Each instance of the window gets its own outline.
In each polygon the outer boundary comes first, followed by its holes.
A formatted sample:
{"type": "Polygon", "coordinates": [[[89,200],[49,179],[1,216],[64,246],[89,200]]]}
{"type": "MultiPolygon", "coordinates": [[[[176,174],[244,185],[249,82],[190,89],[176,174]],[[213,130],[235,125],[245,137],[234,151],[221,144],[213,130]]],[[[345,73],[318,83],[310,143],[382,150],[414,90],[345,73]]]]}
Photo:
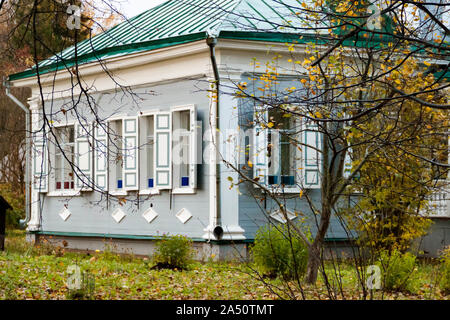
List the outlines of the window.
{"type": "Polygon", "coordinates": [[[297,184],[296,174],[299,167],[300,169],[302,160],[301,149],[298,145],[298,140],[299,136],[296,132],[297,128],[295,126],[296,122],[293,117],[283,117],[283,113],[278,110],[273,109],[268,112],[269,116],[269,123],[273,124],[273,129],[268,129],[268,156],[269,160],[268,165],[268,185],[283,185],[287,187],[293,187],[297,184]]]}
{"type": "Polygon", "coordinates": [[[155,146],[155,116],[153,115],[145,116],[140,118],[140,166],[141,170],[140,189],[142,190],[151,189],[155,188],[155,172],[154,168],[155,146]]]}
{"type": "MultiPolygon", "coordinates": [[[[53,145],[50,159],[53,164],[51,187],[52,191],[63,190],[86,191],[92,191],[94,183],[96,188],[117,195],[125,195],[129,191],[138,191],[144,194],[158,194],[160,190],[173,189],[173,193],[195,193],[197,176],[197,145],[198,131],[195,105],[174,108],[171,112],[156,112],[142,116],[134,116],[110,119],[105,123],[80,123],[54,129],[61,150],[53,145]]],[[[37,136],[33,138],[34,161],[47,157],[45,153],[45,140],[37,136]]],[[[46,168],[35,163],[33,167],[35,177],[45,172],[46,168]]],[[[46,193],[45,186],[38,186],[36,182],[34,188],[46,193]]],[[[41,184],[47,183],[40,177],[41,184]]],[[[57,191],[54,196],[61,196],[57,191]]]]}
{"type": "Polygon", "coordinates": [[[177,188],[187,188],[191,187],[191,178],[192,152],[191,147],[193,136],[193,129],[191,125],[191,110],[183,110],[181,111],[177,111],[173,113],[173,155],[174,159],[173,168],[173,172],[174,186],[177,188]]]}
{"type": "Polygon", "coordinates": [[[65,127],[55,128],[55,134],[57,141],[55,148],[55,190],[72,190],[75,188],[74,179],[74,172],[72,166],[74,163],[74,141],[75,137],[74,126],[69,126],[65,127]]]}
{"type": "Polygon", "coordinates": [[[256,109],[254,116],[254,135],[253,160],[254,178],[258,179],[259,183],[268,185],[275,188],[281,186],[285,192],[297,192],[299,188],[307,188],[311,189],[320,188],[321,138],[317,125],[294,116],[285,116],[289,114],[280,109],[271,108],[264,106],[256,109]]]}
{"type": "Polygon", "coordinates": [[[110,169],[109,174],[110,179],[109,180],[109,190],[123,190],[123,148],[122,125],[122,120],[115,120],[109,122],[108,143],[109,141],[109,165],[110,169]]]}
{"type": "Polygon", "coordinates": [[[156,112],[140,117],[139,123],[140,125],[139,138],[140,188],[144,193],[149,191],[173,189],[173,193],[192,193],[196,187],[196,176],[197,172],[196,155],[197,136],[196,117],[196,110],[194,105],[174,108],[171,112],[156,112]]]}

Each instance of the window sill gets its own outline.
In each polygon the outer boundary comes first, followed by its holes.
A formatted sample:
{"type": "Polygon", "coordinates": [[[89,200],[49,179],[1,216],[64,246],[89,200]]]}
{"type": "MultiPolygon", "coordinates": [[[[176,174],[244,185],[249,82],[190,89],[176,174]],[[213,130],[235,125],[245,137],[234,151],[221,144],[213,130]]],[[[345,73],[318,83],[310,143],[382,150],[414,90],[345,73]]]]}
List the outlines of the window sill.
{"type": "Polygon", "coordinates": [[[112,190],[114,191],[110,191],[109,194],[113,196],[127,196],[128,194],[128,192],[127,191],[117,190],[112,190]]]}
{"type": "Polygon", "coordinates": [[[139,195],[158,195],[160,194],[160,190],[156,189],[144,189],[139,191],[139,195]]]}
{"type": "MultiPolygon", "coordinates": [[[[263,185],[271,192],[277,194],[283,194],[290,193],[288,194],[300,193],[300,192],[302,189],[298,187],[287,187],[283,188],[275,186],[269,185],[271,186],[263,185]]],[[[255,188],[260,189],[260,187],[256,186],[255,187],[255,188]]],[[[309,188],[304,188],[307,189],[309,188]]]]}
{"type": "Polygon", "coordinates": [[[176,188],[172,190],[172,194],[194,194],[196,193],[196,189],[190,188],[176,188]]]}
{"type": "Polygon", "coordinates": [[[81,196],[81,192],[78,190],[68,190],[66,191],[52,191],[48,193],[47,194],[48,197],[70,197],[81,196]]]}
{"type": "Polygon", "coordinates": [[[270,190],[274,193],[280,194],[287,193],[300,193],[301,189],[298,187],[287,187],[283,188],[279,187],[269,187],[270,190]]]}

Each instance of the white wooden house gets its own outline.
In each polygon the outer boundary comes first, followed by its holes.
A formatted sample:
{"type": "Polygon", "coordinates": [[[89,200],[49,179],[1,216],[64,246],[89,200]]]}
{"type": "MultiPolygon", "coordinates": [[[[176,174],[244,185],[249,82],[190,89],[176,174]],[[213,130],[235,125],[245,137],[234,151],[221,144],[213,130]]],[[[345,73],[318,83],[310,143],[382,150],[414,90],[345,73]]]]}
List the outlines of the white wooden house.
{"type": "MultiPolygon", "coordinates": [[[[235,83],[248,82],[248,75],[254,70],[250,63],[255,58],[263,64],[277,54],[289,54],[286,43],[299,38],[286,27],[277,29],[271,22],[286,24],[290,13],[280,15],[272,1],[224,0],[212,5],[209,0],[181,1],[172,0],[156,7],[76,46],[68,49],[40,64],[40,76],[45,104],[41,104],[41,95],[34,68],[9,77],[10,84],[17,87],[30,87],[33,91],[28,104],[32,113],[33,144],[31,214],[27,229],[30,237],[36,240],[42,237],[67,240],[70,248],[95,250],[103,248],[106,239],[112,239],[119,249],[141,254],[150,254],[152,240],[164,234],[183,234],[193,239],[207,256],[214,250],[217,257],[225,255],[234,248],[244,251],[247,243],[253,241],[257,228],[268,222],[249,190],[230,189],[230,180],[238,181],[238,173],[224,165],[214,151],[212,137],[221,150],[242,145],[258,148],[261,138],[232,135],[232,142],[227,134],[245,126],[242,115],[247,109],[253,117],[253,107],[248,101],[236,99],[231,95],[235,83]],[[85,88],[89,88],[90,100],[82,97],[74,109],[74,102],[80,95],[80,87],[71,85],[79,73],[85,88]],[[207,90],[220,77],[221,93],[217,98],[207,90]],[[241,15],[258,15],[258,22],[250,22],[241,15]],[[43,107],[48,118],[43,120],[43,107]],[[124,87],[130,88],[134,94],[129,93],[124,87]]],[[[280,173],[280,168],[268,168],[262,153],[254,159],[256,174],[265,177],[265,183],[282,183],[288,185],[285,191],[298,195],[301,185],[314,201],[320,201],[319,154],[307,148],[298,154],[278,153],[279,158],[286,157],[292,168],[306,168],[280,173]]],[[[312,215],[308,204],[297,196],[286,201],[293,220],[296,212],[312,215]]],[[[349,237],[334,218],[326,238],[332,242],[347,241],[349,237]]],[[[308,145],[319,146],[320,136],[311,128],[303,137],[308,145]]],[[[439,215],[449,217],[446,195],[437,199],[439,215]]],[[[274,220],[284,221],[270,199],[264,204],[274,220]]],[[[281,86],[292,87],[292,74],[286,71],[281,86]]],[[[308,39],[305,35],[303,44],[299,42],[297,52],[301,57],[308,39]]]]}

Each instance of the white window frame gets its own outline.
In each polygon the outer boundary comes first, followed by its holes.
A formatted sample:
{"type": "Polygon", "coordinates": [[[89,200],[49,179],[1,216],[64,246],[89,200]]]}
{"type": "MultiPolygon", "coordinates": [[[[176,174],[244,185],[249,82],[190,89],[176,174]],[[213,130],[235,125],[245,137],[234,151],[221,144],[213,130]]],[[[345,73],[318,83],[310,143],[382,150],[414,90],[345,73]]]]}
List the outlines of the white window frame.
{"type": "MultiPolygon", "coordinates": [[[[32,188],[34,192],[43,193],[48,193],[49,191],[50,170],[49,169],[50,157],[48,136],[48,132],[33,132],[32,135],[32,188]]],[[[32,113],[32,117],[33,127],[39,130],[43,123],[42,119],[38,110],[34,110],[32,113]]]]}
{"type": "Polygon", "coordinates": [[[74,142],[75,146],[74,149],[75,175],[75,189],[79,189],[82,191],[93,191],[94,174],[93,161],[93,135],[94,135],[92,122],[84,122],[82,123],[76,123],[74,127],[74,142]],[[82,147],[83,143],[85,146],[84,153],[82,147]]]}
{"type": "MultiPolygon", "coordinates": [[[[189,111],[190,113],[190,121],[189,142],[190,151],[189,154],[189,186],[181,186],[181,181],[175,181],[176,178],[180,179],[177,174],[174,173],[172,167],[172,194],[195,194],[197,187],[197,119],[197,112],[195,104],[188,104],[190,105],[176,106],[171,108],[172,118],[172,122],[174,122],[174,113],[178,112],[189,111]]],[[[172,150],[175,146],[173,138],[174,124],[172,123],[172,146],[172,150]]],[[[176,156],[174,152],[172,151],[172,157],[176,156]]],[[[173,165],[173,158],[172,163],[173,165]]]]}
{"type": "MultiPolygon", "coordinates": [[[[264,179],[260,183],[272,192],[276,194],[291,193],[299,193],[302,189],[306,189],[308,187],[300,186],[298,181],[295,186],[289,186],[283,187],[279,184],[268,184],[269,169],[268,164],[269,160],[266,151],[266,146],[268,142],[269,132],[273,129],[267,128],[262,129],[260,125],[254,122],[253,131],[254,129],[253,140],[253,156],[254,176],[257,176],[256,172],[262,170],[265,174],[264,179]],[[261,131],[258,135],[257,131],[261,131]],[[262,133],[265,136],[261,136],[262,133]],[[263,146],[259,145],[263,143],[263,146]]],[[[253,112],[265,112],[265,118],[267,123],[269,122],[268,115],[268,106],[264,105],[256,108],[253,112]]],[[[302,133],[303,135],[303,122],[300,125],[300,133],[297,134],[301,142],[303,142],[302,133]]],[[[296,180],[298,180],[298,176],[302,177],[304,174],[304,168],[302,168],[299,176],[295,171],[296,180]]],[[[303,152],[300,162],[303,163],[303,152]]],[[[281,166],[281,161],[279,161],[279,165],[281,166]]],[[[281,180],[281,175],[278,176],[281,180]]],[[[279,135],[279,136],[281,140],[281,135],[279,135]]],[[[278,147],[279,149],[282,143],[278,147]]]]}
{"type": "MultiPolygon", "coordinates": [[[[111,139],[114,139],[114,136],[112,134],[112,127],[111,122],[121,122],[121,127],[120,134],[122,141],[123,139],[123,119],[127,117],[127,115],[123,115],[119,115],[112,117],[108,118],[106,122],[107,124],[107,129],[108,151],[108,191],[110,195],[117,196],[128,196],[128,191],[124,187],[123,174],[124,176],[123,163],[123,158],[122,161],[122,187],[120,190],[117,186],[117,180],[116,173],[114,173],[114,180],[111,176],[112,170],[116,170],[117,163],[112,164],[112,161],[116,161],[111,158],[111,139]]],[[[118,153],[122,151],[122,158],[124,149],[123,140],[121,143],[121,149],[123,150],[118,150],[118,153]]],[[[115,135],[119,134],[119,132],[115,132],[115,135]]]]}
{"type": "Polygon", "coordinates": [[[108,122],[106,122],[101,124],[97,123],[94,126],[94,171],[93,173],[95,185],[97,187],[103,191],[109,191],[109,170],[108,151],[109,141],[108,136],[108,122]]]}
{"type": "MultiPolygon", "coordinates": [[[[81,195],[81,190],[76,188],[75,173],[73,178],[74,188],[72,189],[56,189],[56,174],[55,169],[56,163],[56,155],[57,149],[56,142],[53,141],[49,147],[48,158],[47,165],[49,169],[49,175],[48,188],[49,192],[47,194],[48,197],[73,197],[81,195]],[[50,168],[52,163],[54,164],[54,168],[50,168]]],[[[69,127],[73,127],[74,131],[74,160],[75,158],[75,131],[76,121],[66,121],[64,122],[53,123],[50,129],[59,129],[69,127]]],[[[48,138],[51,139],[53,138],[53,134],[48,133],[48,138]]],[[[60,161],[67,161],[64,157],[60,161]]]]}
{"type": "Polygon", "coordinates": [[[140,171],[139,156],[138,150],[139,148],[139,116],[129,116],[123,118],[122,123],[123,154],[122,152],[123,162],[122,176],[123,178],[123,189],[127,191],[139,191],[139,175],[140,171]],[[134,177],[134,180],[130,177],[134,177]]]}
{"type": "Polygon", "coordinates": [[[155,164],[156,142],[155,132],[156,120],[156,116],[160,109],[147,112],[143,112],[139,117],[139,162],[140,166],[139,177],[140,182],[139,189],[139,195],[156,195],[160,194],[160,190],[156,186],[156,176],[155,164]],[[153,171],[153,179],[154,179],[152,188],[148,187],[148,180],[147,163],[143,162],[143,158],[142,153],[146,152],[148,135],[147,137],[147,133],[148,129],[147,124],[147,117],[153,117],[153,149],[153,168],[149,169],[153,171]],[[145,187],[142,186],[142,183],[145,183],[145,187]],[[141,134],[144,133],[144,136],[141,134]]]}

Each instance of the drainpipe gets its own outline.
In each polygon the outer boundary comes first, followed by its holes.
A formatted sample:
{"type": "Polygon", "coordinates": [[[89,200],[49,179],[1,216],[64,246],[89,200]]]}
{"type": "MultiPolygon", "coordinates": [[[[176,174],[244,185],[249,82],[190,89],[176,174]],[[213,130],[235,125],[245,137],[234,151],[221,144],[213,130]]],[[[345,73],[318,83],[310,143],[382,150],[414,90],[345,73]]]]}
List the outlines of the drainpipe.
{"type": "MultiPolygon", "coordinates": [[[[215,238],[219,240],[223,237],[223,229],[220,225],[220,217],[219,213],[220,207],[220,193],[217,191],[220,190],[220,181],[219,177],[220,171],[220,167],[217,161],[217,154],[215,151],[212,157],[212,161],[215,165],[212,166],[210,174],[215,177],[215,184],[213,190],[213,199],[216,199],[214,209],[213,219],[213,223],[214,229],[212,230],[215,238]]],[[[217,132],[219,129],[219,124],[218,120],[219,108],[220,96],[219,92],[220,86],[220,77],[218,69],[215,51],[215,47],[217,43],[217,37],[209,35],[206,40],[207,44],[210,48],[210,54],[214,75],[217,93],[215,107],[212,111],[212,126],[211,130],[217,138],[217,132]]],[[[218,146],[219,140],[218,142],[216,138],[216,146],[218,146]]]]}
{"type": "Polygon", "coordinates": [[[31,132],[30,111],[26,106],[13,95],[11,94],[10,89],[10,85],[9,81],[5,80],[4,85],[6,89],[6,95],[18,106],[25,112],[26,116],[26,135],[25,158],[25,211],[26,215],[25,219],[20,219],[20,224],[21,228],[25,228],[28,224],[31,219],[30,208],[30,173],[29,166],[31,159],[30,155],[31,145],[31,140],[30,136],[31,132]]]}

